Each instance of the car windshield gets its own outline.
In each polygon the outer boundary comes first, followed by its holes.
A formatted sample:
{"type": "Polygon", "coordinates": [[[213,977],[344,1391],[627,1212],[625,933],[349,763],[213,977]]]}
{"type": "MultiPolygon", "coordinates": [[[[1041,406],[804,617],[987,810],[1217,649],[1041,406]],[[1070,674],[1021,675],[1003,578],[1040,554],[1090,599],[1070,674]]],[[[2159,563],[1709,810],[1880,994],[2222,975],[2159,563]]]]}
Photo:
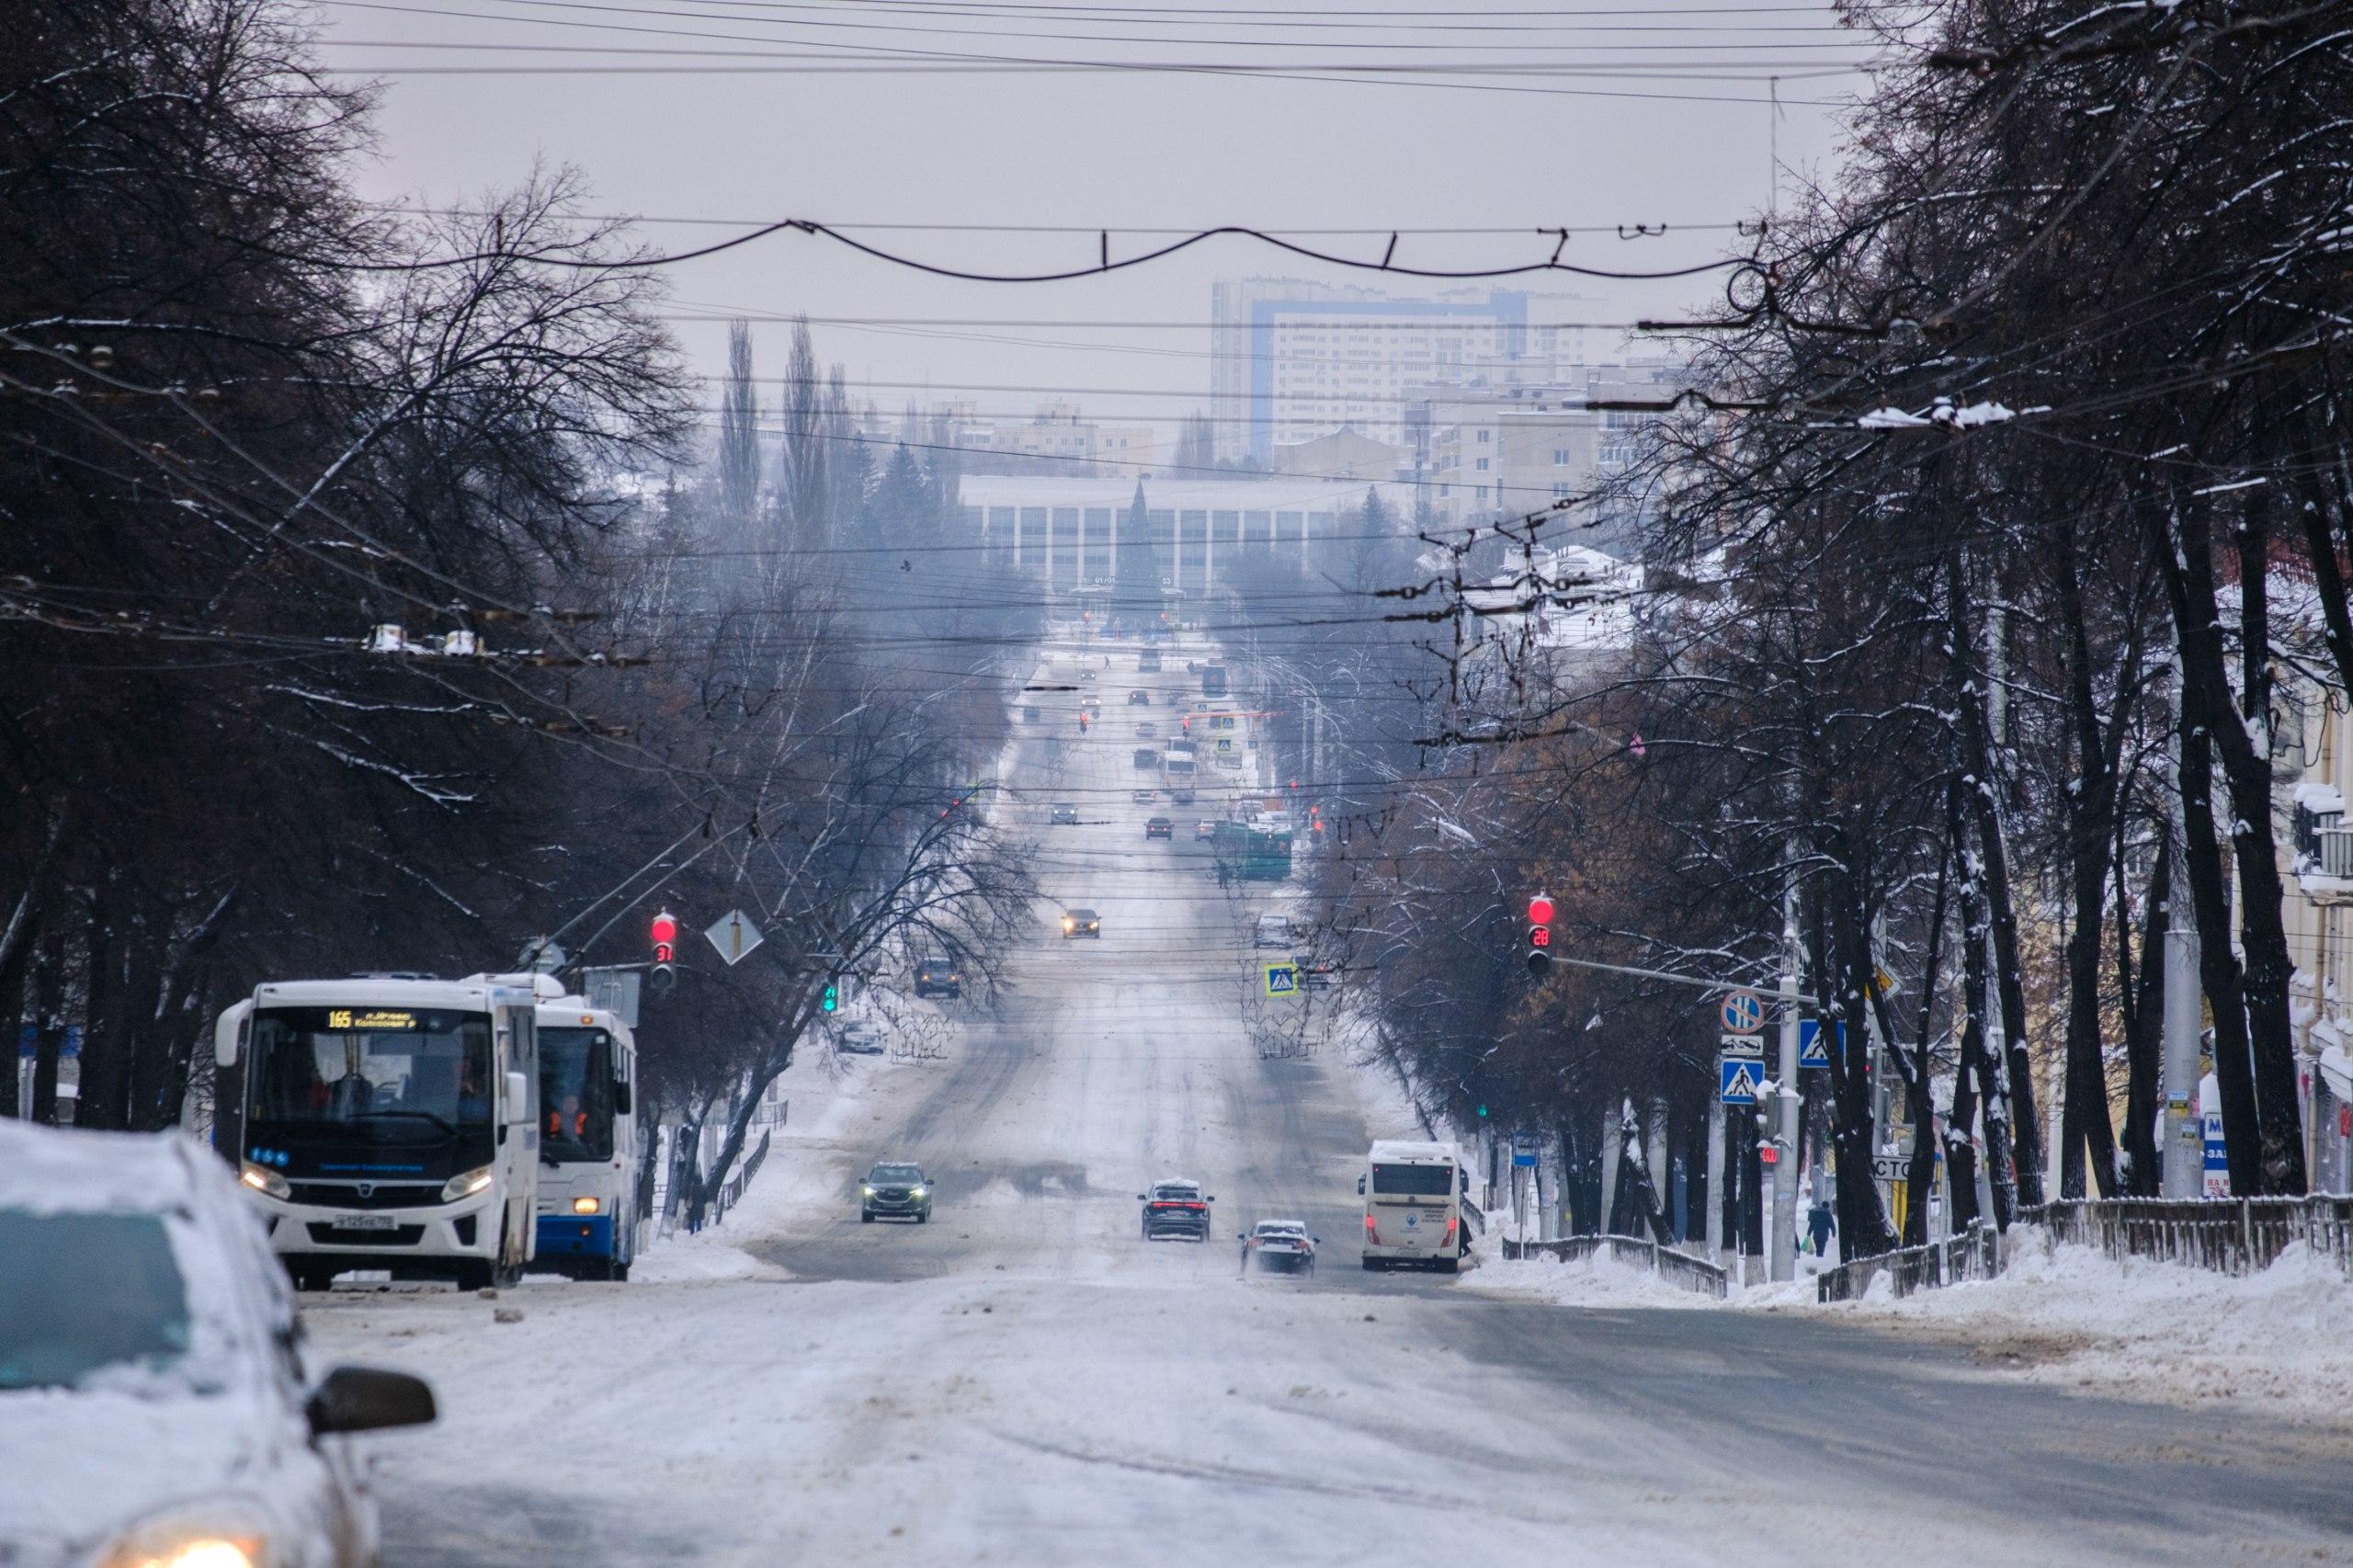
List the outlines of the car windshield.
{"type": "Polygon", "coordinates": [[[155,1369],[180,1360],[189,1352],[191,1323],[188,1294],[163,1218],[153,1214],[42,1213],[0,1210],[0,1391],[76,1386],[103,1369],[123,1366],[155,1369]]]}
{"type": "Polygon", "coordinates": [[[453,1135],[461,1128],[490,1126],[491,1020],[486,1014],[443,1010],[301,1007],[264,1010],[255,1016],[251,1115],[259,1121],[356,1131],[369,1138],[401,1142],[428,1142],[453,1135]]]}
{"type": "Polygon", "coordinates": [[[875,1165],[870,1173],[870,1182],[920,1183],[925,1179],[919,1166],[911,1165],[887,1164],[875,1165]]]}
{"type": "Polygon", "coordinates": [[[543,1129],[542,1157],[558,1162],[599,1161],[612,1157],[614,1144],[612,1039],[605,1029],[581,1027],[545,1027],[539,1030],[543,1129]]]}

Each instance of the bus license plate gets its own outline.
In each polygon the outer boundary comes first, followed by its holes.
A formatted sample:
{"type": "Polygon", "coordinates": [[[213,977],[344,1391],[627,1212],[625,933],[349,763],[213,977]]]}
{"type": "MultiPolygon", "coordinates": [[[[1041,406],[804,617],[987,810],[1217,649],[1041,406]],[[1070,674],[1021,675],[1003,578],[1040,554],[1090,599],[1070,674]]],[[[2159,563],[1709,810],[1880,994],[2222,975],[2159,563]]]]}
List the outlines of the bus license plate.
{"type": "Polygon", "coordinates": [[[337,1215],[332,1223],[338,1229],[367,1231],[390,1231],[395,1229],[397,1222],[394,1217],[387,1214],[360,1213],[337,1215]]]}

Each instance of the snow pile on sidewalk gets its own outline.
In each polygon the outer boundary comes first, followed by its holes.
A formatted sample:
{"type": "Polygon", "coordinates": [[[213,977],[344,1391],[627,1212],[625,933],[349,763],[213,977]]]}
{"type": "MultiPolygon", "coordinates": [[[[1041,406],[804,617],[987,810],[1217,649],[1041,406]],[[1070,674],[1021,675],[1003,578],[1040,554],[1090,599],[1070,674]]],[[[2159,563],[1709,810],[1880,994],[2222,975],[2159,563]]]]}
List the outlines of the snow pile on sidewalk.
{"type": "Polygon", "coordinates": [[[2242,1279],[2154,1260],[2114,1261],[2092,1247],[2052,1244],[2038,1228],[2020,1226],[2008,1233],[2012,1256],[2003,1276],[1891,1301],[1881,1298],[1820,1309],[1824,1312],[1958,1331],[1979,1354],[1997,1363],[2015,1358],[2022,1374],[2037,1381],[2081,1387],[2105,1393],[2179,1403],[2257,1402],[2269,1415],[2340,1422],[2353,1403],[2353,1342],[2343,1331],[2353,1316],[2353,1286],[2328,1258],[2295,1243],[2266,1271],[2242,1279]]]}
{"type": "Polygon", "coordinates": [[[1568,1263],[1549,1257],[1485,1261],[1462,1280],[1460,1289],[1499,1297],[1575,1307],[1716,1308],[1723,1304],[1712,1297],[1686,1289],[1662,1278],[1643,1265],[1620,1262],[1605,1251],[1568,1263]]]}

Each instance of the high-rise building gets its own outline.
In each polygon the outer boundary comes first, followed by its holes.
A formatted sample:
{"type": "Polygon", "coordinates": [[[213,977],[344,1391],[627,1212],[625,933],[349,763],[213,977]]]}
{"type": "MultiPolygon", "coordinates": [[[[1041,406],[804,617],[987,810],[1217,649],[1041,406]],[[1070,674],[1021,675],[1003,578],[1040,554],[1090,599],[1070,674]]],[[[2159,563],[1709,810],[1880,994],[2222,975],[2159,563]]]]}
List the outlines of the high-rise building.
{"type": "Polygon", "coordinates": [[[1411,446],[1406,422],[1407,393],[1416,386],[1476,383],[1500,388],[1556,384],[1585,360],[1584,329],[1559,320],[1576,298],[1504,290],[1454,290],[1419,298],[1396,297],[1373,289],[1254,278],[1212,286],[1211,414],[1218,458],[1266,462],[1275,449],[1331,435],[1345,427],[1393,446],[1411,446]]]}

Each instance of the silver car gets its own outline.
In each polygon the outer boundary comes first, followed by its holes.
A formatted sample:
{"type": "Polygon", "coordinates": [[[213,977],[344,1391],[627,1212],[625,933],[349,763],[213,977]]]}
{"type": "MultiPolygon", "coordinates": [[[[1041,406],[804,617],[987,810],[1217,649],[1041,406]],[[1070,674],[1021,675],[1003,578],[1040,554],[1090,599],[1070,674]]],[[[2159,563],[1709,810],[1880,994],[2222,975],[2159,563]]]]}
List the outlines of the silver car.
{"type": "Polygon", "coordinates": [[[377,1515],[343,1434],[433,1421],[434,1397],[423,1381],[397,1372],[343,1367],[313,1383],[303,1365],[290,1286],[223,1163],[187,1137],[65,1131],[0,1121],[0,1562],[17,1568],[200,1563],[214,1568],[369,1568],[379,1560],[377,1515]]]}

